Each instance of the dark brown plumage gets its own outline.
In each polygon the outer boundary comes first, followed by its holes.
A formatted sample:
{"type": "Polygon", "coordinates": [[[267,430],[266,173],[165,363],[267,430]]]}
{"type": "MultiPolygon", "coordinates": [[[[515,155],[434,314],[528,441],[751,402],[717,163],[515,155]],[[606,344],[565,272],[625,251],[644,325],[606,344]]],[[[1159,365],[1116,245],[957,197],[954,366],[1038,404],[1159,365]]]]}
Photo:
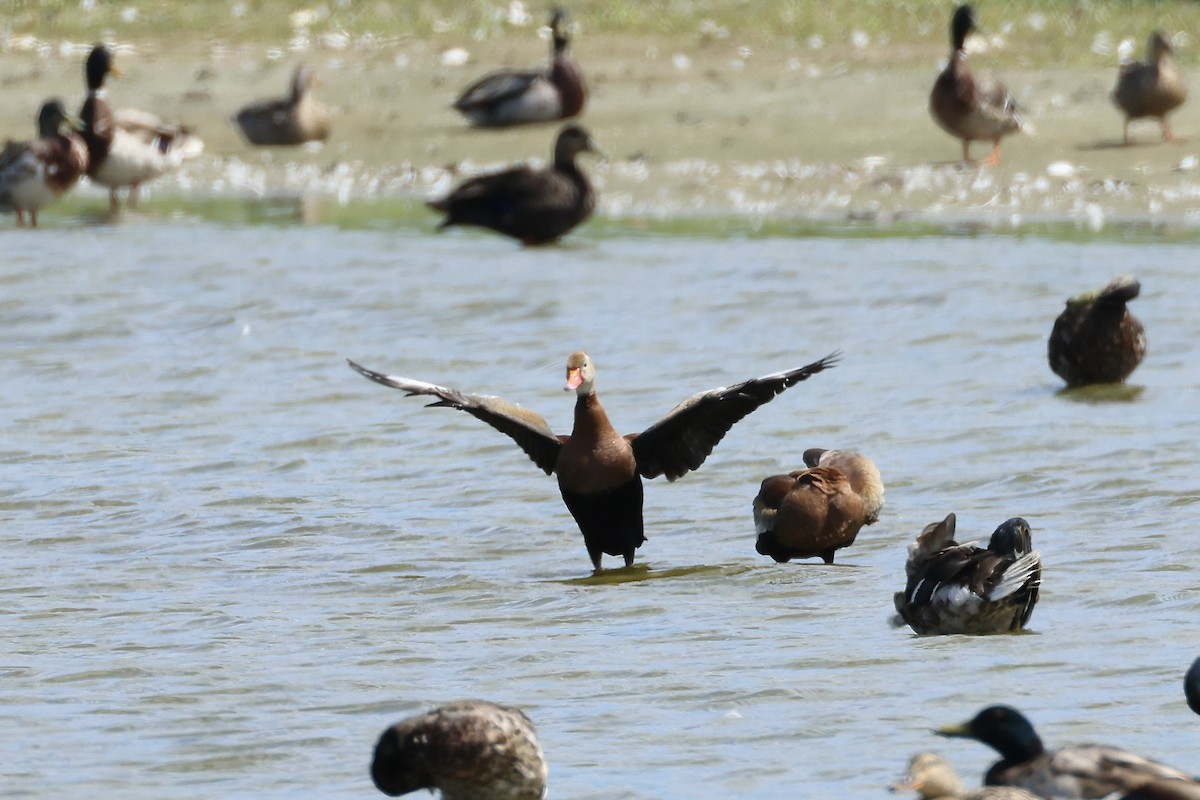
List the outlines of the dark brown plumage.
{"type": "Polygon", "coordinates": [[[289,96],[257,101],[240,109],[234,118],[234,122],[250,144],[262,146],[296,146],[312,141],[325,141],[331,132],[331,120],[328,110],[311,95],[317,80],[315,73],[304,65],[299,65],[294,69],[289,96]]]}
{"type": "Polygon", "coordinates": [[[488,228],[516,239],[527,245],[540,245],[555,242],[591,215],[595,205],[595,193],[589,180],[576,164],[576,156],[582,152],[597,152],[590,135],[582,126],[568,125],[560,132],[556,140],[553,162],[548,168],[538,170],[526,165],[469,179],[444,198],[427,203],[432,209],[445,213],[446,217],[439,225],[439,230],[454,225],[470,225],[488,228]]]}
{"type": "Polygon", "coordinates": [[[1169,141],[1174,139],[1166,116],[1184,103],[1187,97],[1187,90],[1182,74],[1172,58],[1173,48],[1167,36],[1159,31],[1154,31],[1148,39],[1146,60],[1123,65],[1119,70],[1118,79],[1111,96],[1112,100],[1124,113],[1123,141],[1127,146],[1130,142],[1129,127],[1131,121],[1142,118],[1157,118],[1160,123],[1163,141],[1169,141]]]}
{"type": "Polygon", "coordinates": [[[1048,343],[1048,358],[1051,369],[1072,387],[1101,383],[1123,383],[1142,361],[1147,347],[1145,331],[1141,323],[1125,305],[1140,294],[1140,284],[1131,274],[1116,277],[1100,291],[1087,293],[1068,300],[1064,310],[1055,321],[1048,343]]]}
{"type": "Polygon", "coordinates": [[[571,353],[567,362],[567,388],[577,395],[571,436],[555,435],[540,415],[495,397],[468,394],[417,380],[378,373],[349,362],[355,371],[375,382],[405,391],[409,396],[422,395],[437,398],[429,405],[461,409],[512,438],[545,473],[557,475],[561,494],[581,530],[593,567],[599,570],[603,554],[623,557],[626,566],[633,564],[635,551],[645,541],[642,511],[642,479],[663,476],[672,481],[699,467],[734,424],[790,387],[834,365],[837,353],[808,365],[693,395],[641,433],[620,436],[611,424],[595,392],[595,367],[586,352],[571,353]]]}

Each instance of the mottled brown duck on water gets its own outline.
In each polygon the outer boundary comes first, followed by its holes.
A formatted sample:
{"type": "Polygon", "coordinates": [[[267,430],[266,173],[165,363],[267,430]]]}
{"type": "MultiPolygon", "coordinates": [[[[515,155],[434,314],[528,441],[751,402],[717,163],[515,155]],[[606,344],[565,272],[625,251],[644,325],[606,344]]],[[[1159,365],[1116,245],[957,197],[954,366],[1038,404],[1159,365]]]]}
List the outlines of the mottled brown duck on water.
{"type": "Polygon", "coordinates": [[[1147,341],[1143,324],[1127,309],[1127,303],[1140,295],[1140,283],[1131,274],[1115,277],[1102,289],[1071,298],[1055,321],[1048,343],[1048,359],[1051,369],[1072,388],[1092,384],[1123,383],[1142,361],[1147,350],[1147,341]]]}
{"type": "Polygon", "coordinates": [[[794,558],[821,557],[826,564],[833,564],[835,551],[851,545],[862,527],[876,522],[883,503],[884,488],[877,468],[871,460],[859,453],[814,448],[805,452],[803,458],[808,468],[764,479],[752,505],[757,534],[756,551],[782,563],[794,558]]]}
{"type": "Polygon", "coordinates": [[[969,148],[972,141],[980,140],[993,142],[993,148],[983,164],[991,167],[999,163],[1001,138],[1022,130],[1027,124],[1014,98],[1004,85],[990,76],[975,75],[969,67],[964,47],[967,35],[977,29],[975,15],[970,5],[960,5],[953,14],[950,27],[952,50],[948,64],[936,79],[930,95],[929,106],[932,117],[945,131],[961,140],[963,161],[970,163],[969,148]]]}
{"type": "Polygon", "coordinates": [[[557,136],[552,163],[542,170],[525,165],[468,179],[445,197],[428,203],[429,207],[446,214],[438,230],[457,225],[484,227],[514,238],[526,245],[541,245],[555,242],[590,216],[595,208],[595,192],[589,180],[576,163],[576,157],[583,152],[598,152],[589,133],[580,125],[567,125],[557,136]]]}
{"type": "Polygon", "coordinates": [[[787,389],[834,365],[837,353],[810,364],[693,395],[641,433],[622,436],[612,426],[595,390],[596,368],[587,353],[576,352],[567,357],[566,389],[576,394],[573,429],[569,436],[555,435],[541,415],[496,397],[465,393],[410,378],[383,375],[350,362],[352,368],[372,381],[416,395],[437,398],[429,405],[463,410],[507,435],[547,474],[556,474],[562,498],[580,528],[592,566],[599,571],[603,554],[622,557],[626,566],[633,564],[635,552],[644,541],[642,480],[665,476],[670,482],[699,467],[734,424],[787,389]]]}
{"type": "Polygon", "coordinates": [[[68,115],[60,99],[50,99],[41,106],[37,120],[38,138],[29,141],[7,142],[0,156],[0,212],[15,212],[18,226],[24,226],[27,211],[32,227],[38,227],[38,211],[59,199],[74,186],[86,170],[88,157],[86,145],[78,133],[79,123],[68,115]]]}
{"type": "Polygon", "coordinates": [[[1038,600],[1042,569],[1040,554],[1032,549],[1030,527],[1024,519],[1017,517],[1005,521],[993,533],[986,548],[981,548],[972,543],[959,544],[954,541],[956,517],[950,513],[943,521],[927,526],[910,546],[906,566],[906,588],[894,595],[894,605],[900,617],[896,624],[907,623],[917,634],[986,634],[1020,630],[1026,625],[1038,600]]]}
{"type": "Polygon", "coordinates": [[[464,115],[472,125],[479,127],[500,127],[573,118],[582,112],[587,94],[581,71],[571,55],[568,13],[560,7],[554,11],[550,21],[552,52],[549,68],[542,70],[502,70],[489,74],[464,90],[454,104],[454,108],[464,115]]]}
{"type": "Polygon", "coordinates": [[[1041,800],[1038,796],[1018,787],[1004,786],[984,787],[972,790],[965,790],[958,776],[949,762],[937,754],[926,752],[917,754],[911,759],[907,773],[903,779],[891,787],[892,792],[907,791],[916,791],[923,800],[1041,800]]]}
{"type": "Polygon", "coordinates": [[[290,94],[285,97],[256,101],[240,109],[234,117],[234,122],[250,144],[262,146],[296,146],[312,141],[325,141],[331,133],[331,119],[328,109],[313,97],[312,90],[317,83],[316,73],[304,65],[297,65],[292,76],[290,94]]]}
{"type": "Polygon", "coordinates": [[[1187,97],[1187,89],[1181,72],[1173,59],[1173,47],[1168,37],[1160,31],[1154,31],[1148,39],[1146,60],[1122,65],[1111,97],[1116,106],[1124,112],[1123,142],[1130,145],[1129,126],[1133,120],[1144,118],[1157,118],[1160,123],[1163,141],[1175,140],[1166,116],[1183,104],[1187,97]]]}
{"type": "Polygon", "coordinates": [[[387,796],[398,796],[421,790],[439,791],[444,800],[540,800],[545,796],[548,768],[532,722],[521,710],[481,700],[465,700],[448,704],[402,721],[384,731],[377,743],[371,766],[371,775],[376,787],[387,796]]]}

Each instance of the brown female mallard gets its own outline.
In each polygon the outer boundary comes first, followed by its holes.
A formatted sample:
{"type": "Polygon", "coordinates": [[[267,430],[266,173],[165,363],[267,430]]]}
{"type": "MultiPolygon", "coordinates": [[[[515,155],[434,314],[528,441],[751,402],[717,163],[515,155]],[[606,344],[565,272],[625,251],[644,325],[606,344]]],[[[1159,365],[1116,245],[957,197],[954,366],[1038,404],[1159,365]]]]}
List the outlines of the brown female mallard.
{"type": "Polygon", "coordinates": [[[1120,68],[1117,83],[1111,94],[1112,100],[1125,114],[1123,140],[1126,145],[1130,144],[1129,129],[1130,122],[1136,119],[1150,117],[1159,119],[1163,141],[1174,140],[1166,115],[1182,105],[1188,95],[1182,74],[1172,58],[1173,48],[1169,39],[1161,31],[1155,31],[1150,35],[1147,45],[1147,59],[1143,61],[1126,64],[1120,68]]]}
{"type": "Polygon", "coordinates": [[[1102,383],[1122,383],[1143,360],[1147,347],[1144,325],[1127,309],[1127,303],[1140,294],[1140,284],[1131,274],[1116,277],[1101,290],[1083,294],[1068,300],[1065,308],[1055,321],[1048,343],[1048,360],[1053,371],[1073,387],[1102,383]]]}
{"type": "Polygon", "coordinates": [[[0,154],[0,211],[16,213],[18,226],[25,225],[25,212],[29,213],[31,227],[37,227],[39,210],[54,202],[73,187],[86,169],[88,156],[85,143],[76,131],[79,124],[68,116],[61,101],[53,98],[42,105],[38,117],[39,138],[24,142],[8,142],[0,154]]]}
{"type": "Polygon", "coordinates": [[[900,782],[892,786],[892,791],[916,791],[923,800],[1039,800],[1038,796],[1018,787],[1000,786],[985,787],[968,791],[964,789],[958,776],[951,765],[936,753],[919,753],[912,758],[906,775],[900,782]]]}
{"type": "Polygon", "coordinates": [[[266,146],[283,146],[298,145],[313,141],[325,141],[330,134],[331,122],[328,110],[313,97],[311,91],[316,83],[316,74],[304,65],[298,65],[293,74],[290,94],[286,97],[257,101],[242,108],[233,119],[235,123],[250,144],[266,146]]]}

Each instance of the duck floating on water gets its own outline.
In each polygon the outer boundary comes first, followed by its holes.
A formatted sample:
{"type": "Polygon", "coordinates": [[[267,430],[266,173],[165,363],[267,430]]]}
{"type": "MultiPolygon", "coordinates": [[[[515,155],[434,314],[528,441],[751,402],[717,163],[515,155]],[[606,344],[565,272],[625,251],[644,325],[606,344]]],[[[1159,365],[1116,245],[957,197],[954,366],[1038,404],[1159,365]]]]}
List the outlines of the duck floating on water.
{"type": "Polygon", "coordinates": [[[1163,141],[1175,140],[1166,116],[1182,105],[1187,97],[1187,89],[1181,72],[1172,57],[1173,47],[1168,37],[1160,31],[1154,31],[1148,39],[1146,60],[1122,65],[1111,97],[1115,105],[1124,112],[1123,143],[1130,145],[1129,126],[1133,120],[1144,118],[1157,118],[1160,123],[1163,141]]]}
{"type": "Polygon", "coordinates": [[[593,187],[576,162],[577,154],[584,152],[598,153],[590,134],[581,126],[568,124],[557,136],[552,165],[540,170],[524,165],[491,174],[480,175],[465,181],[444,198],[428,202],[429,208],[446,214],[438,229],[459,225],[484,227],[514,238],[526,245],[541,245],[555,242],[592,215],[596,201],[593,187]]]}
{"type": "Polygon", "coordinates": [[[1123,275],[1115,278],[1100,290],[1079,295],[1068,300],[1065,308],[1056,319],[1048,343],[1048,357],[1050,368],[1072,388],[1091,384],[1123,383],[1142,361],[1148,348],[1144,325],[1127,309],[1127,303],[1140,295],[1140,283],[1133,275],[1123,275]]]}
{"type": "Polygon", "coordinates": [[[481,700],[465,700],[448,704],[402,721],[384,731],[377,743],[371,767],[371,775],[376,787],[387,796],[398,796],[425,789],[440,792],[444,800],[540,800],[545,796],[548,768],[532,722],[521,710],[481,700]]]}
{"type": "Polygon", "coordinates": [[[328,109],[313,97],[312,90],[318,81],[315,72],[303,65],[298,65],[293,72],[290,95],[284,97],[257,101],[242,108],[234,117],[234,122],[249,144],[261,146],[290,146],[301,145],[311,141],[325,141],[331,133],[331,119],[328,109]]]}
{"type": "Polygon", "coordinates": [[[38,139],[22,142],[8,142],[0,154],[0,212],[15,212],[18,226],[24,226],[27,211],[32,227],[38,227],[38,211],[57,200],[72,188],[87,169],[88,155],[86,144],[78,134],[79,123],[68,116],[60,99],[50,99],[42,105],[37,119],[38,139]]]}
{"type": "Polygon", "coordinates": [[[895,593],[894,604],[901,620],[919,634],[985,634],[1020,630],[1026,625],[1038,600],[1042,569],[1040,554],[1032,548],[1029,524],[1019,516],[1002,523],[992,535],[987,548],[981,548],[972,543],[958,544],[954,541],[956,517],[952,512],[943,521],[927,526],[910,546],[906,567],[907,582],[904,591],[895,593]]]}
{"type": "Polygon", "coordinates": [[[963,162],[970,163],[969,151],[970,143],[976,140],[991,141],[994,148],[982,164],[992,167],[999,163],[1001,138],[1028,127],[1020,109],[1008,89],[993,77],[973,74],[968,64],[964,47],[967,35],[977,29],[974,11],[970,5],[961,5],[954,12],[951,23],[952,52],[948,64],[936,79],[930,95],[929,106],[932,117],[945,131],[962,140],[963,162]]]}
{"type": "Polygon", "coordinates": [[[964,789],[958,776],[951,765],[939,755],[927,752],[915,755],[911,760],[906,776],[899,782],[891,787],[892,791],[916,791],[923,800],[1040,800],[1038,796],[1018,787],[1004,786],[985,787],[968,791],[964,789]]]}
{"type": "Polygon", "coordinates": [[[1197,658],[1193,663],[1185,675],[1184,686],[1185,695],[1189,708],[1197,714],[1200,714],[1200,658],[1197,658]]]}
{"type": "Polygon", "coordinates": [[[670,482],[699,467],[734,424],[793,385],[835,365],[837,353],[807,365],[693,395],[641,433],[620,436],[612,426],[595,391],[596,367],[586,352],[574,352],[566,359],[566,390],[576,393],[573,430],[570,436],[555,435],[541,415],[493,396],[468,394],[410,378],[383,375],[349,361],[350,367],[370,380],[406,392],[408,396],[428,396],[436,399],[430,406],[454,408],[466,412],[512,438],[544,473],[557,475],[561,495],[581,531],[592,566],[599,571],[603,554],[622,557],[626,567],[633,564],[635,552],[644,541],[642,480],[665,476],[670,482]]]}
{"type": "Polygon", "coordinates": [[[551,64],[547,70],[503,70],[487,75],[464,90],[454,104],[454,108],[464,115],[472,125],[479,127],[500,127],[573,118],[582,112],[586,99],[586,89],[581,72],[571,55],[568,16],[565,9],[559,8],[554,11],[550,21],[552,44],[551,64]]]}

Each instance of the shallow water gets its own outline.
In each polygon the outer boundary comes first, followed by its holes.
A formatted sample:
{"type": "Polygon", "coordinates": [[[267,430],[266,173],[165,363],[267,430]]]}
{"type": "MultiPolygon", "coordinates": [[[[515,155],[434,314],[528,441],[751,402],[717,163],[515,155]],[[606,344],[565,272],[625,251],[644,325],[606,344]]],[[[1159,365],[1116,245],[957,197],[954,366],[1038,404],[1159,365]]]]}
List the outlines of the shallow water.
{"type": "Polygon", "coordinates": [[[137,221],[110,228],[8,233],[0,283],[0,394],[10,426],[0,451],[0,544],[5,554],[0,736],[7,744],[0,780],[8,797],[43,797],[83,788],[102,798],[362,797],[374,794],[366,770],[376,735],[397,718],[449,699],[477,696],[522,706],[537,723],[550,764],[553,798],[879,797],[917,749],[939,749],[973,782],[993,757],[981,744],[936,739],[928,731],[1001,700],[1027,710],[1048,743],[1099,738],[1199,771],[1180,679],[1198,650],[1200,545],[1189,519],[1199,500],[1194,244],[1055,241],[1031,237],[719,238],[583,234],[561,248],[528,252],[486,236],[137,221]],[[591,577],[581,539],[549,480],[508,440],[465,415],[432,408],[354,376],[343,359],[535,406],[557,430],[570,425],[572,399],[560,391],[565,353],[583,346],[593,355],[608,412],[620,429],[641,430],[690,393],[842,352],[844,360],[741,421],[696,474],[646,486],[647,537],[634,569],[591,577]],[[984,538],[1007,516],[1026,516],[1046,563],[1044,590],[1027,636],[919,638],[887,624],[910,538],[952,510],[964,538],[984,538]],[[774,564],[755,554],[750,503],[762,476],[796,467],[809,446],[858,448],[875,458],[887,483],[887,508],[835,565],[774,564]],[[1045,339],[1064,299],[1128,270],[1144,283],[1134,308],[1147,327],[1151,352],[1126,391],[1065,394],[1045,363],[1045,339]]]}

